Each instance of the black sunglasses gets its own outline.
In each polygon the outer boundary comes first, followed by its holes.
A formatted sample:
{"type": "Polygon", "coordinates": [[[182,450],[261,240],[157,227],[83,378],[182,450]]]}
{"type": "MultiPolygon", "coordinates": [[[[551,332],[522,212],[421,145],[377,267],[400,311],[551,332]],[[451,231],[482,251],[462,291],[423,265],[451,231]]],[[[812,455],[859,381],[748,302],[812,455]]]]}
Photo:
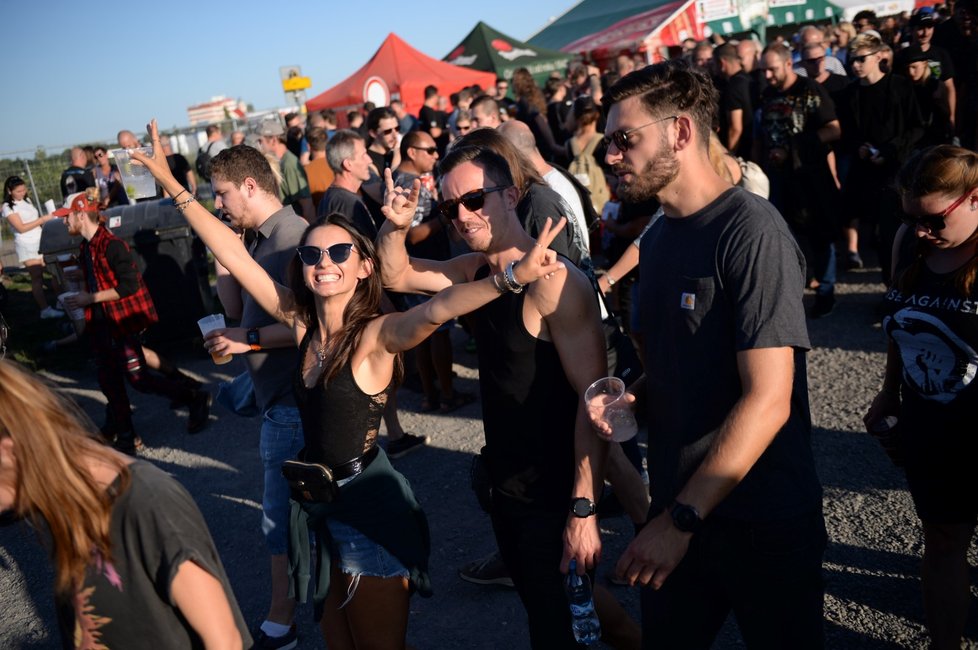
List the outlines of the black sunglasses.
{"type": "Polygon", "coordinates": [[[454,220],[458,218],[458,204],[463,205],[468,211],[473,212],[483,208],[485,201],[485,195],[489,193],[501,191],[507,189],[512,186],[496,186],[496,187],[477,189],[467,193],[455,199],[446,200],[439,203],[437,207],[440,212],[449,219],[454,220]]]}
{"type": "Polygon", "coordinates": [[[942,212],[937,214],[911,215],[904,213],[900,215],[900,220],[912,228],[922,227],[931,232],[938,232],[942,230],[946,227],[946,217],[963,203],[972,193],[975,189],[968,189],[970,190],[956,200],[942,212]]]}
{"type": "Polygon", "coordinates": [[[298,246],[296,250],[300,260],[305,265],[310,266],[314,266],[318,265],[324,254],[335,264],[339,265],[348,260],[354,247],[354,243],[338,243],[323,249],[310,245],[298,246]]]}
{"type": "Polygon", "coordinates": [[[411,148],[428,153],[430,155],[434,155],[438,151],[437,147],[411,147],[411,148]]]}
{"type": "Polygon", "coordinates": [[[824,54],[823,56],[816,57],[802,60],[803,64],[813,65],[817,65],[821,63],[825,58],[824,54]]]}
{"type": "Polygon", "coordinates": [[[863,64],[867,58],[878,53],[880,51],[876,50],[863,55],[855,56],[850,56],[850,61],[854,63],[858,63],[863,64]]]}
{"type": "Polygon", "coordinates": [[[379,134],[385,136],[389,135],[394,132],[398,131],[398,127],[394,127],[387,129],[378,131],[379,134]]]}
{"type": "Polygon", "coordinates": [[[606,139],[614,143],[618,150],[624,153],[629,150],[634,146],[629,140],[630,135],[640,130],[657,123],[672,119],[678,119],[678,116],[672,115],[656,120],[628,130],[619,129],[612,132],[606,139]]]}

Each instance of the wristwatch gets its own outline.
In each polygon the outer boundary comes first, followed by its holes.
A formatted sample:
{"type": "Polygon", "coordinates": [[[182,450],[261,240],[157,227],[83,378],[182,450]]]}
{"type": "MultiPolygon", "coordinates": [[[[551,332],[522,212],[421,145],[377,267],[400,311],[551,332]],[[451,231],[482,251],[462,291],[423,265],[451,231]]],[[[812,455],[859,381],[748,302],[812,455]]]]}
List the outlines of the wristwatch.
{"type": "Polygon", "coordinates": [[[570,512],[576,517],[581,518],[590,517],[596,513],[596,507],[594,502],[587,498],[579,497],[571,500],[570,512]]]}
{"type": "Polygon", "coordinates": [[[260,344],[260,332],[258,328],[252,328],[246,331],[246,341],[252,351],[258,351],[262,350],[262,346],[260,344]]]}
{"type": "Polygon", "coordinates": [[[611,287],[615,285],[617,281],[617,280],[608,273],[606,271],[605,276],[605,277],[608,283],[609,287],[611,287]]]}
{"type": "Polygon", "coordinates": [[[700,528],[703,522],[699,512],[695,507],[677,502],[673,503],[670,512],[671,517],[676,528],[683,532],[696,533],[700,528]]]}

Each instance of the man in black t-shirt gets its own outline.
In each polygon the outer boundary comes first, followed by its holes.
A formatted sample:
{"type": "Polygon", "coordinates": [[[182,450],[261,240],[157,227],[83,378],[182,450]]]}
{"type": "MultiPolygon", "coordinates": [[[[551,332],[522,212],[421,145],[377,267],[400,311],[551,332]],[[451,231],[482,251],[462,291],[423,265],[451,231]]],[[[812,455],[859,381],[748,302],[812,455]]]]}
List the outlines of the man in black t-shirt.
{"type": "Polygon", "coordinates": [[[169,136],[162,135],[160,139],[167,162],[169,168],[175,179],[192,195],[196,195],[197,191],[197,181],[196,176],[191,166],[186,158],[181,154],[173,152],[169,136]]]}
{"type": "Polygon", "coordinates": [[[71,166],[62,172],[60,182],[60,186],[63,198],[65,198],[72,194],[83,192],[90,187],[95,187],[95,182],[94,177],[91,171],[86,168],[87,162],[87,158],[83,149],[79,147],[72,147],[70,154],[71,166]]]}
{"type": "Polygon", "coordinates": [[[920,7],[911,17],[909,23],[913,40],[910,46],[896,53],[894,60],[893,73],[908,76],[907,67],[912,61],[927,60],[932,76],[944,86],[944,96],[949,107],[951,130],[955,127],[954,119],[957,103],[957,94],[954,65],[951,56],[943,47],[933,44],[936,22],[936,17],[933,7],[920,7]],[[921,59],[922,54],[926,55],[926,59],[921,59]]]}
{"type": "Polygon", "coordinates": [[[834,309],[834,286],[836,278],[834,240],[838,234],[838,190],[827,160],[830,152],[828,144],[839,139],[841,132],[834,105],[826,90],[813,79],[797,76],[792,67],[790,51],[782,44],[767,46],[762,55],[761,65],[765,70],[768,86],[761,94],[759,146],[759,160],[771,183],[770,200],[786,219],[810,258],[813,276],[817,281],[816,300],[810,314],[814,318],[825,316],[834,309]]]}
{"type": "Polygon", "coordinates": [[[619,560],[616,571],[631,583],[651,586],[642,592],[643,648],[709,648],[731,610],[752,648],[815,648],[824,645],[821,564],[826,541],[819,486],[810,443],[811,428],[804,353],[810,347],[802,303],[804,260],[785,223],[771,204],[719,178],[709,159],[708,140],[716,113],[716,93],[706,72],[677,59],[648,67],[616,83],[603,97],[609,113],[606,134],[612,140],[606,159],[619,176],[618,195],[625,201],[659,198],[665,214],[641,238],[640,318],[647,340],[644,376],[628,390],[635,399],[647,402],[649,442],[648,463],[652,501],[649,520],[619,560]]]}
{"type": "Polygon", "coordinates": [[[326,151],[327,162],[334,173],[333,183],[324,194],[317,208],[317,217],[323,217],[336,212],[342,214],[348,219],[366,236],[372,239],[376,236],[377,229],[370,212],[360,196],[359,191],[362,184],[371,178],[370,166],[371,162],[364,141],[357,132],[350,129],[343,129],[336,132],[327,144],[326,151]]]}
{"type": "Polygon", "coordinates": [[[751,79],[744,71],[736,46],[730,43],[717,47],[714,51],[715,62],[720,75],[725,81],[720,93],[719,118],[720,129],[719,134],[721,143],[733,154],[750,161],[753,136],[753,108],[751,98],[751,79]]]}

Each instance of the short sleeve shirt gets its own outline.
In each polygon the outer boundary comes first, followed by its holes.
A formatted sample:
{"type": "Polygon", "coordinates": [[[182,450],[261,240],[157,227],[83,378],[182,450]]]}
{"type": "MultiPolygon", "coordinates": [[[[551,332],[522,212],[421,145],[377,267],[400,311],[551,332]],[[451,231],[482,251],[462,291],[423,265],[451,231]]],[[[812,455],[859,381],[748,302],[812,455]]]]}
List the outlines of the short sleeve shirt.
{"type": "Polygon", "coordinates": [[[82,585],[70,596],[57,598],[59,625],[66,648],[118,648],[156,650],[186,650],[203,647],[203,641],[177,609],[171,590],[173,580],[183,562],[193,561],[219,581],[228,600],[245,648],[251,646],[251,640],[208,528],[193,499],[181,485],[161,470],[143,460],[130,464],[131,482],[127,489],[117,497],[112,510],[110,529],[112,553],[110,559],[94,555],[82,585]]]}
{"type": "Polygon", "coordinates": [[[805,260],[783,218],[770,203],[739,188],[732,188],[695,214],[682,218],[660,217],[643,236],[640,245],[641,281],[639,307],[643,332],[651,344],[646,347],[645,365],[649,400],[649,470],[654,511],[666,508],[700,465],[743,390],[738,369],[737,353],[747,350],[788,347],[794,350],[794,376],[789,419],[760,459],[714,512],[718,515],[752,521],[777,520],[805,514],[818,507],[821,497],[810,442],[810,420],[804,351],[810,347],[802,301],[805,272],[805,260]]]}
{"type": "Polygon", "coordinates": [[[812,133],[828,123],[837,119],[835,106],[826,89],[816,82],[806,77],[799,77],[793,85],[784,91],[769,87],[762,93],[760,119],[763,142],[766,149],[782,148],[797,156],[802,165],[814,165],[823,162],[828,150],[813,137],[797,137],[807,133],[812,133]]]}

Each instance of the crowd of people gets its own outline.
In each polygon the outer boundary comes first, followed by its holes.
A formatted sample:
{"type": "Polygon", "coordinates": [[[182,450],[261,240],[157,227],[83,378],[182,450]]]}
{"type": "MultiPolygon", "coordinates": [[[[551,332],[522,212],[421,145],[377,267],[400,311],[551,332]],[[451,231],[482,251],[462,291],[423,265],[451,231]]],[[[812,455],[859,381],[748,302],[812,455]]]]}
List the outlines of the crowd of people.
{"type": "Polygon", "coordinates": [[[81,416],[11,362],[0,364],[0,508],[51,524],[58,596],[76,605],[62,620],[63,633],[92,629],[101,642],[128,637],[136,606],[151,612],[141,632],[152,648],[163,635],[175,646],[295,648],[295,602],[311,595],[329,648],[404,647],[410,595],[430,596],[428,523],[408,481],[388,461],[425,447],[427,437],[402,430],[395,395],[405,377],[415,378],[423,396],[421,411],[448,413],[477,399],[454,388],[450,331],[458,319],[477,354],[485,444],[478,458],[487,484],[479,500],[489,515],[498,551],[461,569],[464,580],[514,586],[526,611],[529,643],[534,648],[576,647],[562,583],[570,565],[592,574],[602,555],[596,508],[607,480],[637,532],[614,570],[620,581],[642,587],[641,630],[605,588],[594,589],[604,641],[614,647],[709,648],[731,611],[749,648],[824,647],[822,561],[827,539],[812,449],[806,355],[811,346],[806,321],[833,313],[838,270],[860,268],[871,249],[889,288],[881,301],[888,351],[884,382],[864,421],[904,468],[924,534],[922,585],[927,626],[935,648],[959,647],[968,610],[968,553],[978,509],[968,472],[977,450],[967,431],[978,365],[978,11],[973,0],[882,20],[862,11],[849,23],[804,26],[790,39],[687,43],[678,57],[650,66],[623,52],[606,71],[580,63],[540,85],[525,68],[487,89],[468,87],[446,99],[431,85],[416,116],[397,100],[338,116],[331,110],[267,121],[227,142],[215,125],[192,166],[151,123],[148,156],[132,131],[120,131],[118,143],[152,173],[165,196],[215,256],[218,296],[232,325],[208,332],[204,345],[213,356],[243,355],[248,371],[227,390],[248,395],[261,418],[262,522],[269,554],[268,614],[248,632],[199,513],[180,488],[141,461],[124,382],[189,407],[188,431],[205,428],[211,394],[142,343],[140,334],[157,316],[127,245],[108,230],[101,211],[128,199],[102,147],[74,149],[62,180],[65,207],[41,216],[16,176],[5,182],[3,213],[16,232],[17,257],[28,269],[42,318],[63,317],[46,302],[36,241],[44,222],[63,217],[70,234],[81,235],[77,292],[64,307],[82,310],[108,409],[98,439],[81,416]],[[635,441],[615,443],[583,403],[588,385],[623,368],[608,352],[621,323],[645,369],[625,396],[647,426],[649,445],[644,463],[635,441]],[[166,584],[138,587],[172,595],[138,604],[115,593],[160,552],[167,557],[166,584]],[[47,481],[82,487],[65,516],[55,514],[47,481]],[[156,519],[176,512],[187,522],[186,545],[163,534],[156,519]],[[43,395],[45,408],[28,415],[16,404],[27,389],[43,395]],[[149,488],[170,496],[156,508],[133,508],[149,488]],[[216,219],[197,199],[203,181],[213,188],[216,219]],[[146,530],[142,549],[133,549],[129,529],[146,530]],[[28,436],[28,417],[44,434],[28,436]],[[804,290],[815,291],[806,315],[804,290]]]}

